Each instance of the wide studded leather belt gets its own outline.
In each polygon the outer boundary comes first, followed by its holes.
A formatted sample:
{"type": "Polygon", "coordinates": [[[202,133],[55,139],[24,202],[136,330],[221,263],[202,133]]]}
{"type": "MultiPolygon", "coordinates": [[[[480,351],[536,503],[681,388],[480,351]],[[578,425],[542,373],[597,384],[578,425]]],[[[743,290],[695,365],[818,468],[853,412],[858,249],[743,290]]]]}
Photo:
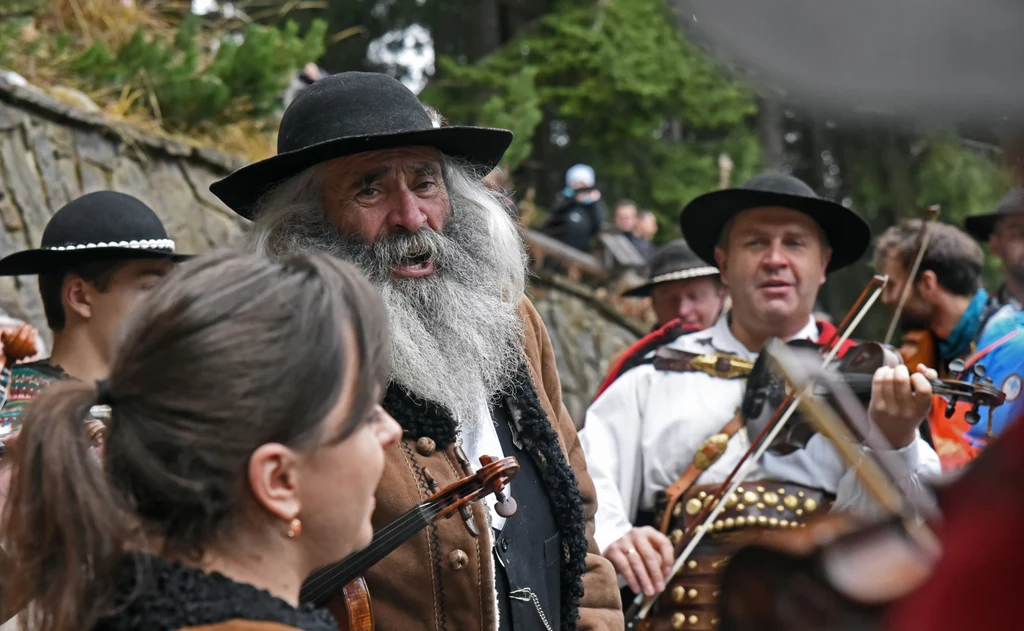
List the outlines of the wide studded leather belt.
{"type": "MultiPolygon", "coordinates": [[[[644,631],[663,631],[676,630],[709,631],[717,628],[717,601],[720,576],[729,560],[740,547],[756,541],[759,533],[767,529],[798,528],[810,517],[828,512],[835,498],[820,490],[789,483],[754,481],[741,486],[733,497],[726,498],[726,506],[679,573],[668,585],[641,626],[644,631]]],[[[704,485],[691,488],[674,508],[669,536],[674,543],[679,543],[685,529],[694,520],[719,486],[704,485]]]]}

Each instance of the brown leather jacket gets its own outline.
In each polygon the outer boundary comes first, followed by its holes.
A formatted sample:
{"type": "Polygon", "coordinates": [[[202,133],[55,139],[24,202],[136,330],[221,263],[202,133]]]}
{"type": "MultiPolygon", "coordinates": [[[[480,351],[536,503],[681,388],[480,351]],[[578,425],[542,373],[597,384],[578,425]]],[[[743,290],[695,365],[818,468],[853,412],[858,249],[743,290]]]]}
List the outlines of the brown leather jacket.
{"type": "MultiPolygon", "coordinates": [[[[366,574],[378,629],[472,630],[489,631],[497,627],[491,532],[481,502],[471,507],[480,536],[474,539],[458,517],[437,522],[402,545],[366,574]]],[[[533,305],[524,297],[520,309],[526,332],[525,349],[529,379],[537,395],[528,392],[515,398],[523,404],[525,418],[534,410],[541,419],[535,433],[550,446],[556,438],[560,451],[549,451],[539,457],[546,482],[561,468],[568,479],[561,487],[548,483],[549,494],[563,520],[559,522],[563,543],[562,612],[575,610],[576,601],[567,585],[581,578],[584,595],[578,600],[579,630],[623,629],[620,597],[613,568],[599,553],[593,537],[596,494],[573,423],[563,405],[554,354],[545,326],[533,305]],[[570,515],[578,514],[575,530],[570,515]],[[572,489],[578,482],[578,494],[572,489]]],[[[425,466],[442,489],[463,476],[454,455],[454,427],[444,427],[444,422],[422,421],[433,413],[430,409],[395,400],[390,392],[383,405],[406,429],[404,440],[389,450],[373,522],[378,529],[429,496],[421,473],[425,466]]],[[[530,428],[523,432],[524,441],[530,441],[530,428]]],[[[563,618],[563,631],[572,624],[563,618]]]]}

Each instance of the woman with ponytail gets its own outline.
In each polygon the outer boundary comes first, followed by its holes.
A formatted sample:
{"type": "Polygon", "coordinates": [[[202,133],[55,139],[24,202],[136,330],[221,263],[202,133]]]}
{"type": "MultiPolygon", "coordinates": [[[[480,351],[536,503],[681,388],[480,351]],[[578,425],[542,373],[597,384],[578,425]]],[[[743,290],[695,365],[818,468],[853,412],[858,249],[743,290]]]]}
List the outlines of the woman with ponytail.
{"type": "Polygon", "coordinates": [[[399,427],[378,405],[388,379],[386,315],[378,295],[353,267],[327,256],[312,255],[276,262],[254,256],[223,252],[204,256],[187,263],[135,310],[118,346],[108,380],[97,383],[65,382],[47,390],[32,404],[17,442],[9,449],[14,468],[0,538],[7,556],[1,577],[4,611],[21,612],[22,627],[38,631],[162,629],[331,631],[336,628],[329,614],[298,605],[299,586],[313,569],[342,558],[371,542],[374,493],[383,469],[384,451],[399,439],[399,427]],[[108,405],[110,414],[102,450],[94,450],[83,421],[96,404],[108,405]]]}

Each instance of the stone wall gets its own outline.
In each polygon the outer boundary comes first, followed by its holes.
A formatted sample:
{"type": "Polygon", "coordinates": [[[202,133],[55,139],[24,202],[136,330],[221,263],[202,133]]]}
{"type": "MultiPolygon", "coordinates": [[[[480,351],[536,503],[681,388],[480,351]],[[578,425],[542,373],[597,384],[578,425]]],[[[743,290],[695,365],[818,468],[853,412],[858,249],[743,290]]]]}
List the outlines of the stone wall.
{"type": "MultiPolygon", "coordinates": [[[[181,253],[199,253],[219,245],[227,244],[240,235],[246,224],[209,192],[208,185],[239,165],[215,151],[190,146],[63,105],[33,88],[15,86],[0,80],[0,257],[28,247],[37,247],[47,221],[58,208],[80,195],[102,189],[113,189],[136,196],[151,206],[160,216],[181,253]]],[[[606,372],[609,360],[637,338],[638,329],[586,287],[539,272],[529,288],[553,341],[567,407],[577,425],[582,423],[585,409],[606,372]]],[[[0,278],[0,308],[10,316],[32,323],[50,344],[35,277],[0,278]]]]}
{"type": "Polygon", "coordinates": [[[546,325],[553,345],[566,408],[578,428],[582,426],[586,409],[610,367],[608,363],[639,338],[640,333],[635,324],[612,311],[596,298],[588,287],[568,282],[558,277],[543,275],[534,278],[528,292],[546,325]]]}
{"type": "MultiPolygon", "coordinates": [[[[134,195],[151,206],[163,220],[180,253],[196,253],[230,242],[240,234],[244,223],[207,190],[210,183],[235,167],[235,162],[217,153],[146,133],[96,114],[69,107],[28,86],[15,86],[0,79],[0,241],[0,256],[38,245],[46,223],[55,211],[75,197],[106,188],[134,195]]],[[[49,338],[34,277],[0,278],[0,310],[34,325],[49,343],[49,338]]]]}

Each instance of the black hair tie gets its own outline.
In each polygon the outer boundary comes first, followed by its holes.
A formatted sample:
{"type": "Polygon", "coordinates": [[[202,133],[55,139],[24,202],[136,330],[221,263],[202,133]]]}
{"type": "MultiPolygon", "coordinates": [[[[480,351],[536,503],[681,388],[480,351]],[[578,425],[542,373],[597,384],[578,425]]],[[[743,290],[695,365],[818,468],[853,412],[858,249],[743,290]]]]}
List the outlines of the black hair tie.
{"type": "Polygon", "coordinates": [[[113,406],[114,400],[110,388],[110,382],[106,379],[102,379],[97,381],[96,380],[97,394],[97,405],[113,406]]]}

